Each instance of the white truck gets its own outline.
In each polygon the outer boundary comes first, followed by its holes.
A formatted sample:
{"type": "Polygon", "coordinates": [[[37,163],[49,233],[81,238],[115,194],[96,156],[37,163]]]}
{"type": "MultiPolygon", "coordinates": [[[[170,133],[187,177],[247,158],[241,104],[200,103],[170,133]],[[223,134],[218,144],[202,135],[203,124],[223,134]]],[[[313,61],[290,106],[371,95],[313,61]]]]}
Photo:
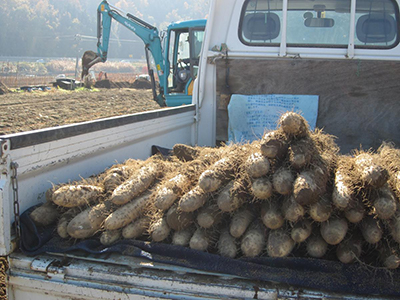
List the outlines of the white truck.
{"type": "MultiPolygon", "coordinates": [[[[399,2],[394,0],[214,0],[211,3],[192,104],[188,105],[64,126],[1,136],[0,159],[0,255],[8,257],[7,292],[9,299],[207,299],[390,299],[399,297],[400,283],[398,272],[382,280],[391,281],[393,289],[381,292],[366,292],[354,285],[354,290],[326,289],[322,286],[307,287],[306,281],[319,274],[287,266],[290,275],[300,280],[297,285],[275,275],[268,281],[233,273],[215,268],[210,270],[162,262],[143,256],[134,256],[118,253],[91,254],[80,251],[61,253],[48,252],[33,256],[27,255],[20,251],[14,223],[18,225],[21,213],[34,205],[45,202],[45,192],[53,184],[62,183],[99,173],[117,162],[122,162],[129,158],[144,159],[151,155],[152,144],[171,149],[175,143],[212,146],[229,140],[229,131],[232,126],[240,125],[241,119],[229,119],[229,103],[234,95],[318,95],[316,126],[338,137],[337,141],[343,153],[358,148],[377,148],[384,139],[400,145],[400,108],[398,104],[400,92],[399,2]]],[[[326,276],[334,281],[341,273],[340,269],[326,276]]]]}

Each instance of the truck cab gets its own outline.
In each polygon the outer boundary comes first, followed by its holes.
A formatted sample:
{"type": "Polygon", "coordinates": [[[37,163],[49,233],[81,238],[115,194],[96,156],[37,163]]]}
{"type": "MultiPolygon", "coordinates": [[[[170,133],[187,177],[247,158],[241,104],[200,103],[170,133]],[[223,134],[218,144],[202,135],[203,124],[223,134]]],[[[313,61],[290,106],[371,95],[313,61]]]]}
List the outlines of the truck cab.
{"type": "MultiPolygon", "coordinates": [[[[213,2],[206,32],[200,66],[200,73],[194,101],[199,107],[199,114],[204,126],[199,126],[200,133],[204,130],[212,135],[199,134],[199,144],[216,144],[229,141],[228,131],[234,120],[229,117],[229,103],[237,95],[318,95],[318,109],[315,113],[316,126],[337,137],[339,145],[345,152],[363,145],[364,149],[377,148],[382,140],[390,140],[398,144],[400,140],[399,135],[390,129],[398,127],[398,71],[400,55],[399,36],[399,6],[397,1],[387,0],[372,1],[368,0],[347,1],[247,0],[232,2],[222,0],[213,2]]],[[[295,108],[289,104],[289,110],[295,108]]]]}
{"type": "Polygon", "coordinates": [[[204,37],[204,29],[206,24],[206,20],[196,20],[174,23],[168,26],[165,43],[165,49],[167,77],[167,87],[165,95],[165,99],[167,106],[175,106],[183,104],[190,104],[192,101],[193,85],[198,73],[199,63],[201,48],[204,37]]]}

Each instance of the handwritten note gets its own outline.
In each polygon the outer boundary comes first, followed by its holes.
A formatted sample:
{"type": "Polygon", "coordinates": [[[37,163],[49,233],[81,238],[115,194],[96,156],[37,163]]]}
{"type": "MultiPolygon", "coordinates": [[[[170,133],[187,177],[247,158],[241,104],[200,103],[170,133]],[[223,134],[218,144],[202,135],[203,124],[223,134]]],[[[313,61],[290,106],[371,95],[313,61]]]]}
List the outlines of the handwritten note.
{"type": "Polygon", "coordinates": [[[229,122],[228,127],[228,137],[230,142],[239,142],[252,141],[261,138],[265,132],[276,129],[278,122],[280,116],[287,111],[293,111],[301,114],[308,122],[312,130],[315,128],[317,119],[319,95],[289,95],[279,94],[257,95],[246,95],[232,94],[228,109],[229,122]]]}

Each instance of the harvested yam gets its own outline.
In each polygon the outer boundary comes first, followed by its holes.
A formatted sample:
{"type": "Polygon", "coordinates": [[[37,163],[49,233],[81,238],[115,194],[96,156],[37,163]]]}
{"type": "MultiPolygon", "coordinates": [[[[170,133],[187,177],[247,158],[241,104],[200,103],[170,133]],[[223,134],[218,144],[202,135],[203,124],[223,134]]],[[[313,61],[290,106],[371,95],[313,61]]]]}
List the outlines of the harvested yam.
{"type": "Polygon", "coordinates": [[[388,143],[383,143],[378,150],[379,155],[380,157],[380,161],[385,169],[389,171],[389,183],[391,187],[395,193],[398,199],[400,197],[400,149],[395,148],[394,144],[388,143]]]}
{"type": "Polygon", "coordinates": [[[293,187],[293,197],[295,201],[301,205],[309,205],[314,203],[318,201],[321,191],[321,187],[317,185],[315,178],[315,173],[311,170],[305,170],[298,174],[294,182],[293,187]]]}
{"type": "Polygon", "coordinates": [[[355,156],[354,165],[359,177],[363,184],[369,187],[378,188],[382,187],[389,179],[389,174],[387,170],[378,162],[378,156],[366,152],[362,152],[355,156]]]}
{"type": "Polygon", "coordinates": [[[128,160],[125,165],[118,165],[113,167],[105,172],[105,176],[103,180],[103,183],[106,191],[112,191],[117,187],[123,183],[126,179],[128,179],[132,172],[138,167],[140,163],[138,161],[132,160],[128,160]]]}
{"type": "Polygon", "coordinates": [[[306,242],[306,246],[307,252],[308,255],[314,258],[322,258],[326,253],[328,249],[328,244],[322,237],[319,232],[316,232],[309,237],[306,242]]]}
{"type": "Polygon", "coordinates": [[[37,207],[30,213],[30,217],[35,224],[39,226],[48,226],[56,222],[60,214],[55,205],[51,202],[46,202],[41,205],[37,207]]]}
{"type": "Polygon", "coordinates": [[[312,159],[316,154],[317,148],[316,150],[313,140],[309,137],[308,137],[295,141],[290,144],[288,153],[289,155],[289,161],[292,168],[296,169],[300,169],[304,168],[309,165],[312,159]]]}
{"type": "Polygon", "coordinates": [[[240,183],[236,181],[231,181],[222,189],[217,198],[217,204],[220,210],[224,212],[232,212],[238,209],[244,202],[244,200],[241,194],[239,193],[240,183]]]}
{"type": "Polygon", "coordinates": [[[287,112],[282,115],[281,116],[279,120],[279,124],[284,133],[289,137],[293,137],[297,138],[306,137],[309,131],[308,124],[304,118],[300,114],[292,112],[287,112]]]}
{"type": "Polygon", "coordinates": [[[247,229],[251,222],[253,221],[255,217],[253,211],[247,207],[246,208],[242,208],[235,212],[232,217],[230,224],[229,229],[230,234],[235,238],[238,238],[242,236],[247,229]]]}
{"type": "Polygon", "coordinates": [[[107,246],[112,244],[121,238],[122,234],[121,235],[121,230],[117,229],[119,230],[107,230],[103,232],[102,233],[100,237],[100,243],[107,246]]]}
{"type": "Polygon", "coordinates": [[[289,196],[291,197],[286,197],[283,202],[281,210],[283,213],[285,219],[292,222],[296,222],[305,215],[305,211],[304,207],[297,202],[295,200],[293,196],[289,196]]]}
{"type": "Polygon", "coordinates": [[[317,185],[318,189],[318,195],[320,195],[324,194],[327,190],[327,185],[330,178],[329,166],[325,165],[323,161],[314,161],[313,164],[312,168],[310,169],[314,175],[314,179],[317,185]]]}
{"type": "Polygon", "coordinates": [[[266,200],[270,198],[272,196],[273,192],[273,187],[271,182],[268,178],[264,177],[261,177],[256,179],[252,181],[250,188],[250,191],[252,195],[256,198],[260,200],[266,200]]]}
{"type": "Polygon", "coordinates": [[[165,210],[169,209],[174,202],[181,196],[182,191],[184,187],[187,183],[189,179],[185,175],[179,174],[177,175],[158,187],[155,193],[154,204],[158,209],[165,210]]]}
{"type": "Polygon", "coordinates": [[[208,198],[208,196],[199,186],[195,186],[194,188],[187,193],[182,196],[179,201],[179,209],[184,212],[192,212],[198,209],[203,206],[206,202],[208,198]]]}
{"type": "Polygon", "coordinates": [[[386,243],[381,244],[378,249],[379,253],[379,258],[382,263],[383,266],[388,269],[396,269],[400,267],[400,258],[399,251],[400,253],[400,248],[386,243]]]}
{"type": "Polygon", "coordinates": [[[222,256],[231,258],[235,258],[238,252],[238,244],[235,238],[229,233],[229,229],[228,228],[224,228],[221,232],[219,237],[218,244],[218,253],[222,256]]]}
{"type": "Polygon", "coordinates": [[[338,168],[336,169],[332,197],[332,201],[335,206],[340,209],[346,209],[352,200],[354,187],[353,182],[351,175],[352,170],[353,166],[352,161],[354,160],[348,156],[341,156],[338,162],[338,168]]]}
{"type": "Polygon", "coordinates": [[[133,175],[127,180],[116,188],[113,192],[110,200],[115,204],[119,205],[123,205],[127,203],[145,191],[153,184],[155,180],[160,174],[160,166],[155,163],[150,162],[146,164],[139,169],[135,171],[133,175]]]}
{"type": "Polygon", "coordinates": [[[194,232],[194,233],[190,240],[189,245],[191,249],[202,251],[205,251],[210,247],[212,239],[211,236],[211,232],[205,229],[199,228],[194,232]]]}
{"type": "Polygon", "coordinates": [[[290,169],[283,167],[282,167],[275,171],[273,175],[272,180],[273,186],[275,191],[282,195],[288,195],[292,192],[293,188],[293,184],[295,179],[293,174],[290,170],[290,169]]]}
{"type": "Polygon", "coordinates": [[[248,229],[243,236],[241,243],[241,248],[242,252],[245,257],[255,257],[261,254],[261,253],[265,247],[265,242],[266,244],[265,237],[265,227],[261,224],[256,221],[250,225],[248,229]]]}
{"type": "Polygon", "coordinates": [[[97,199],[98,196],[104,192],[103,188],[97,186],[91,185],[66,185],[57,189],[53,194],[52,199],[55,204],[59,206],[70,208],[79,206],[88,205],[92,202],[97,199]]]}
{"type": "Polygon", "coordinates": [[[378,218],[383,220],[387,220],[393,217],[396,211],[397,207],[397,202],[395,198],[393,193],[387,185],[385,185],[385,186],[377,190],[377,192],[374,197],[371,201],[374,208],[374,211],[378,218]]]}
{"type": "Polygon", "coordinates": [[[234,174],[241,162],[241,158],[244,154],[240,147],[230,146],[226,146],[225,155],[224,157],[216,162],[207,170],[202,173],[199,178],[198,183],[199,187],[205,192],[213,192],[217,190],[228,181],[232,179],[232,175],[234,174]]]}
{"type": "Polygon", "coordinates": [[[59,219],[58,220],[57,227],[57,231],[58,235],[62,238],[68,238],[69,236],[67,229],[68,223],[80,212],[79,208],[75,207],[69,209],[61,215],[59,219]]]}
{"type": "Polygon", "coordinates": [[[68,224],[67,231],[70,236],[74,238],[81,239],[87,238],[92,236],[100,229],[102,224],[111,211],[111,201],[104,201],[92,207],[90,207],[76,215],[68,224]]]}
{"type": "Polygon", "coordinates": [[[248,158],[245,163],[245,169],[248,175],[252,178],[258,178],[263,176],[267,174],[270,170],[270,163],[267,157],[263,156],[261,153],[257,152],[256,153],[252,153],[248,158]]]}
{"type": "Polygon", "coordinates": [[[106,176],[107,175],[111,173],[116,173],[120,175],[125,179],[127,179],[138,169],[143,166],[146,162],[144,162],[140,160],[132,159],[128,159],[122,164],[118,164],[113,166],[105,171],[106,176]]]}
{"type": "Polygon", "coordinates": [[[132,200],[126,204],[120,207],[113,212],[105,219],[104,226],[105,230],[115,230],[124,227],[141,216],[148,205],[151,198],[151,193],[148,192],[132,200]]]}
{"type": "Polygon", "coordinates": [[[189,246],[190,239],[191,239],[195,230],[194,231],[194,227],[190,227],[178,231],[174,231],[172,238],[172,244],[175,245],[182,246],[186,247],[189,246]]]}
{"type": "Polygon", "coordinates": [[[189,227],[193,223],[195,218],[193,213],[181,211],[177,204],[174,204],[168,211],[166,215],[166,218],[168,226],[172,229],[178,231],[182,230],[189,227]]]}
{"type": "Polygon", "coordinates": [[[195,159],[199,156],[200,152],[200,150],[198,148],[183,144],[175,144],[173,147],[172,151],[174,156],[175,156],[180,160],[185,162],[186,161],[190,161],[195,159]]]}
{"type": "Polygon", "coordinates": [[[348,239],[343,240],[337,247],[336,250],[336,254],[338,259],[343,263],[347,264],[352,263],[357,259],[359,258],[362,252],[362,238],[356,235],[348,239]]]}
{"type": "Polygon", "coordinates": [[[150,217],[146,216],[144,216],[137,219],[123,228],[122,231],[122,235],[124,239],[135,239],[140,237],[146,234],[151,221],[150,217]]]}
{"type": "Polygon", "coordinates": [[[337,245],[343,240],[347,233],[348,229],[348,224],[346,219],[342,217],[332,216],[329,220],[322,223],[321,224],[321,230],[320,230],[322,238],[329,244],[332,245],[337,245]]]}
{"type": "Polygon", "coordinates": [[[222,213],[221,212],[216,204],[210,204],[212,205],[203,206],[203,207],[199,209],[196,219],[199,226],[207,229],[217,225],[221,221],[222,217],[222,213]]]}
{"type": "Polygon", "coordinates": [[[271,131],[265,134],[262,139],[260,145],[260,150],[263,156],[272,159],[281,159],[285,157],[287,153],[288,149],[288,143],[285,135],[280,129],[275,131],[271,131]]]}
{"type": "Polygon", "coordinates": [[[366,242],[370,244],[376,244],[381,240],[383,233],[383,231],[381,225],[379,221],[370,216],[369,216],[365,218],[364,218],[360,226],[361,232],[366,242]]]}
{"type": "Polygon", "coordinates": [[[338,154],[340,150],[338,146],[335,141],[336,137],[323,132],[323,130],[317,128],[312,132],[310,132],[310,136],[317,151],[316,157],[313,158],[314,161],[318,157],[328,169],[328,172],[332,171],[337,164],[338,154]]]}
{"type": "Polygon", "coordinates": [[[325,196],[320,197],[318,201],[315,203],[310,205],[308,211],[309,214],[312,219],[317,222],[323,222],[327,221],[330,217],[333,210],[332,204],[330,199],[328,195],[323,195],[325,196]]]}
{"type": "Polygon", "coordinates": [[[394,174],[391,178],[391,184],[394,191],[396,192],[397,198],[400,198],[400,171],[399,171],[395,173],[394,174]]]}
{"type": "Polygon", "coordinates": [[[271,257],[285,257],[289,255],[293,249],[295,244],[295,243],[287,231],[288,230],[282,229],[279,229],[275,230],[271,230],[268,237],[267,243],[267,247],[266,247],[268,255],[271,257]]]}
{"type": "Polygon", "coordinates": [[[311,235],[312,231],[312,227],[311,222],[306,219],[304,219],[299,221],[294,224],[290,234],[291,237],[294,242],[299,243],[303,242],[311,235]]]}
{"type": "Polygon", "coordinates": [[[165,217],[160,217],[150,224],[149,231],[152,241],[157,242],[161,242],[168,238],[169,235],[171,231],[171,228],[169,227],[165,217]]]}
{"type": "Polygon", "coordinates": [[[57,188],[53,186],[53,187],[46,190],[45,195],[46,202],[51,202],[52,200],[53,195],[54,191],[58,189],[59,188],[57,188]]]}
{"type": "Polygon", "coordinates": [[[393,239],[394,240],[398,243],[400,244],[400,215],[398,211],[393,218],[389,221],[389,225],[390,233],[393,239]]]}
{"type": "Polygon", "coordinates": [[[104,186],[106,191],[112,191],[117,187],[123,183],[124,179],[122,175],[118,173],[109,173],[104,179],[104,186]]]}
{"type": "Polygon", "coordinates": [[[272,199],[271,201],[263,203],[261,207],[261,220],[266,227],[270,229],[277,229],[283,226],[285,220],[281,210],[280,199],[272,199]]]}
{"type": "Polygon", "coordinates": [[[201,189],[205,192],[213,192],[219,189],[223,183],[223,181],[221,177],[216,174],[216,171],[212,170],[205,170],[201,175],[199,179],[199,185],[201,189]]]}
{"type": "Polygon", "coordinates": [[[364,205],[360,200],[356,199],[354,201],[350,202],[349,206],[344,210],[344,214],[347,220],[350,222],[355,224],[360,222],[364,217],[366,213],[364,206],[364,205]]]}

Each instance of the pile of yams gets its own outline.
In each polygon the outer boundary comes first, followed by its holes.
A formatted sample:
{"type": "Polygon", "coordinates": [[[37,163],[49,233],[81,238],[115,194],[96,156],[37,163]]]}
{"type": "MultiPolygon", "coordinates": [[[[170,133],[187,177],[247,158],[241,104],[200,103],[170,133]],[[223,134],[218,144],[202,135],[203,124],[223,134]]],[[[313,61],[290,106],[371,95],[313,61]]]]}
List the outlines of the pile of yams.
{"type": "Polygon", "coordinates": [[[186,246],[197,250],[214,252],[232,258],[243,256],[250,257],[266,255],[273,257],[300,255],[317,258],[331,257],[333,252],[341,262],[346,263],[365,260],[392,270],[400,266],[400,151],[390,144],[383,144],[377,152],[354,151],[351,155],[341,155],[333,137],[318,130],[310,131],[307,123],[301,115],[288,111],[281,116],[277,130],[265,133],[262,139],[246,144],[232,144],[216,148],[175,145],[172,156],[166,158],[156,155],[144,161],[130,159],[122,164],[114,166],[96,177],[69,184],[55,186],[46,194],[48,201],[31,213],[31,217],[39,226],[46,226],[57,222],[57,232],[62,238],[75,239],[98,237],[104,245],[109,245],[121,239],[140,239],[186,246]]]}

